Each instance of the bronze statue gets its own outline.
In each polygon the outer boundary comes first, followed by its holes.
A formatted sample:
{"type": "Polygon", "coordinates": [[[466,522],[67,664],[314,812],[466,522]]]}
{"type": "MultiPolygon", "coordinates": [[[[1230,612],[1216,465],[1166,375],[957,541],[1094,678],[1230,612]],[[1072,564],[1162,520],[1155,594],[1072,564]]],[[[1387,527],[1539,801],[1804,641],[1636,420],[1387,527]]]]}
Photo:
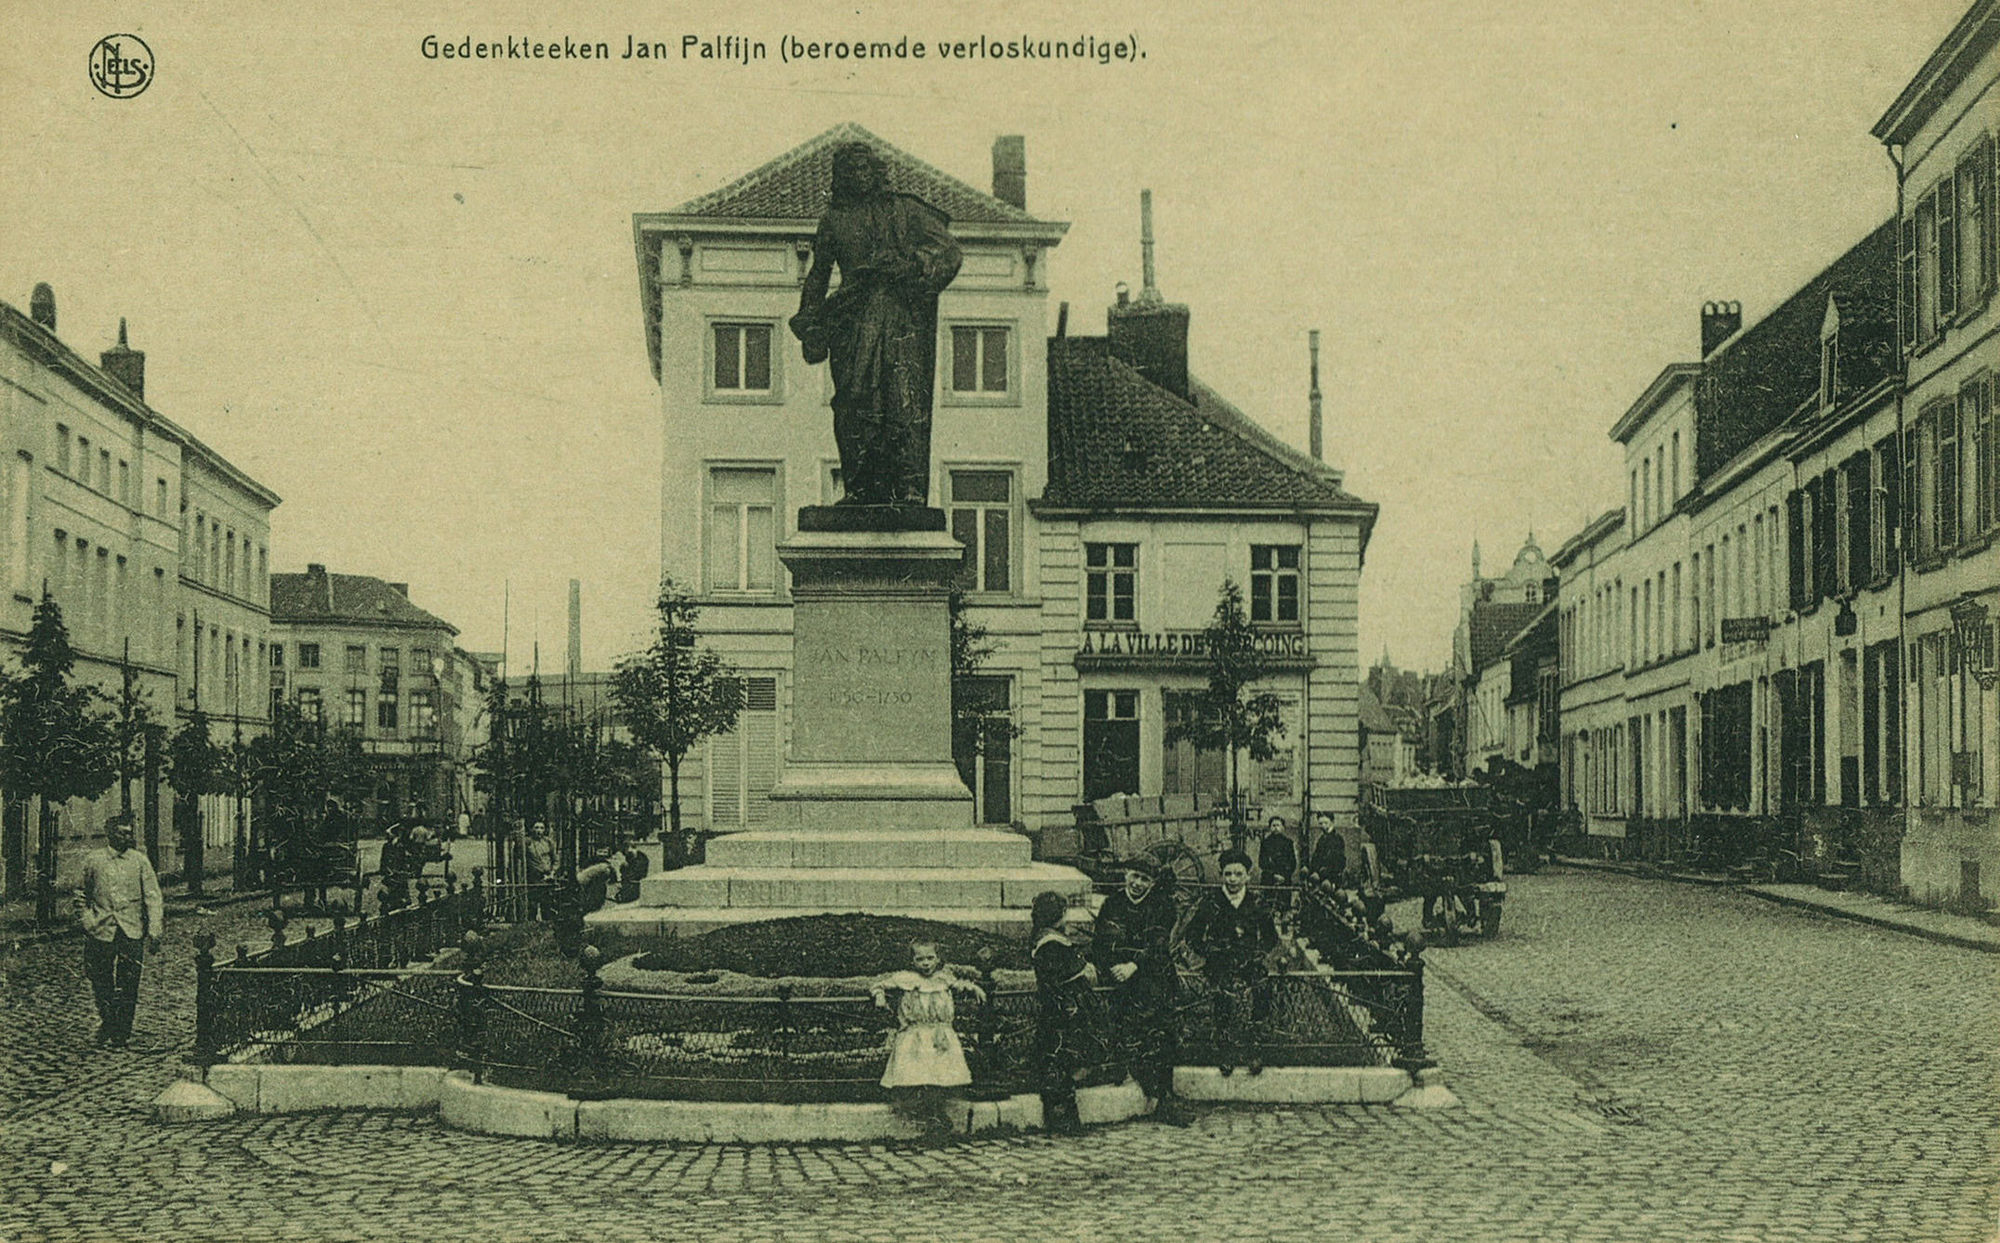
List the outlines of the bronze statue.
{"type": "Polygon", "coordinates": [[[789,321],[807,363],[830,362],[835,391],[832,401],[845,504],[915,506],[927,505],[938,296],[958,273],[962,254],[947,228],[948,217],[916,197],[891,191],[882,158],[865,143],[848,143],[834,152],[830,205],[818,228],[798,313],[789,321]],[[834,264],[840,268],[841,288],[827,296],[834,264]]]}

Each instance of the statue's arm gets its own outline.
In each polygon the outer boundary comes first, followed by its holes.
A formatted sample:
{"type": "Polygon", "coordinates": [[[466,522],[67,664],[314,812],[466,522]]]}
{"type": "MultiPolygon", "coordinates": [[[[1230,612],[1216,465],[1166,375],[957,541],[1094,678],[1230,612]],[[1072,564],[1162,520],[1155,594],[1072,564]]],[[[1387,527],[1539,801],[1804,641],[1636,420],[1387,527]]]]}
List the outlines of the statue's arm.
{"type": "Polygon", "coordinates": [[[919,268],[919,281],[929,292],[940,292],[949,285],[958,273],[962,260],[962,254],[948,227],[948,218],[928,205],[919,203],[914,205],[919,224],[912,232],[914,239],[913,255],[919,268]]]}
{"type": "Polygon", "coordinates": [[[792,332],[801,343],[803,355],[808,363],[824,362],[828,352],[826,331],[822,321],[822,312],[831,279],[832,260],[826,224],[823,220],[812,245],[812,262],[802,286],[799,308],[788,324],[792,332]]]}

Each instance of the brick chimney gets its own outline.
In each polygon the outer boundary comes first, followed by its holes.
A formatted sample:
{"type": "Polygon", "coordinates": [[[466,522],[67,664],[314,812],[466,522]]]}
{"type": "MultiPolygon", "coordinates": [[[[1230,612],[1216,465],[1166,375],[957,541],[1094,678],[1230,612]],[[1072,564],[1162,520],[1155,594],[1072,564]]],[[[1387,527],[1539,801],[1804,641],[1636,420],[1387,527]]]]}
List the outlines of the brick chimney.
{"type": "Polygon", "coordinates": [[[1701,354],[1704,359],[1741,328],[1742,314],[1740,302],[1711,301],[1703,304],[1701,314],[1701,354]]]}
{"type": "Polygon", "coordinates": [[[1011,205],[1025,210],[1025,184],[1026,172],[1024,135],[1007,135],[995,138],[992,148],[992,195],[996,198],[1011,205]]]}
{"type": "Polygon", "coordinates": [[[1143,288],[1136,299],[1130,299],[1121,287],[1117,301],[1107,313],[1107,333],[1112,354],[1134,367],[1151,382],[1185,400],[1189,394],[1187,351],[1189,311],[1185,305],[1164,302],[1155,282],[1150,189],[1141,193],[1143,288]]]}
{"type": "Polygon", "coordinates": [[[44,282],[35,285],[32,291],[30,301],[30,316],[31,320],[53,334],[57,326],[55,297],[51,286],[44,282]]]}
{"type": "Polygon", "coordinates": [[[128,348],[126,320],[120,317],[118,345],[100,355],[102,369],[130,391],[135,398],[144,401],[145,353],[128,348]]]}

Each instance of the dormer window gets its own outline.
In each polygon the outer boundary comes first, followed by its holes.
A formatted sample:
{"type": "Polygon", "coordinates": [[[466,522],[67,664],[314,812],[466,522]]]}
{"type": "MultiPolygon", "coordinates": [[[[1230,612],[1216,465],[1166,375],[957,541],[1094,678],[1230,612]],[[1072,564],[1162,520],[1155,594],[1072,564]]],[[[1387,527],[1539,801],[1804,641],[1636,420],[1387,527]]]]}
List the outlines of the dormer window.
{"type": "Polygon", "coordinates": [[[1840,319],[1837,305],[1830,295],[1822,324],[1820,337],[1821,351],[1819,406],[1822,413],[1830,411],[1836,403],[1838,395],[1838,347],[1840,319]]]}

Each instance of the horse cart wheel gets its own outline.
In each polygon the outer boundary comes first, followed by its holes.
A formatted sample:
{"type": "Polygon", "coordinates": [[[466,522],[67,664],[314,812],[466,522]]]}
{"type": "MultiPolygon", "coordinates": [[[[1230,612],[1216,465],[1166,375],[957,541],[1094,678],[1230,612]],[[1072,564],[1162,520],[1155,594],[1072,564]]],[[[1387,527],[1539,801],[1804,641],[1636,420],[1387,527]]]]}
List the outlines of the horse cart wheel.
{"type": "Polygon", "coordinates": [[[1146,852],[1159,863],[1164,871],[1172,875],[1176,882],[1183,885],[1203,883],[1207,879],[1201,857],[1183,843],[1174,841],[1158,842],[1146,852]]]}

